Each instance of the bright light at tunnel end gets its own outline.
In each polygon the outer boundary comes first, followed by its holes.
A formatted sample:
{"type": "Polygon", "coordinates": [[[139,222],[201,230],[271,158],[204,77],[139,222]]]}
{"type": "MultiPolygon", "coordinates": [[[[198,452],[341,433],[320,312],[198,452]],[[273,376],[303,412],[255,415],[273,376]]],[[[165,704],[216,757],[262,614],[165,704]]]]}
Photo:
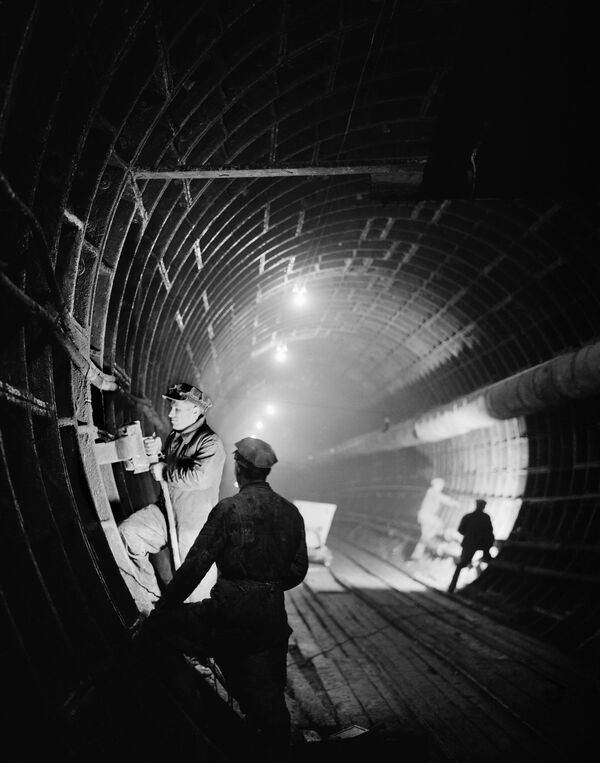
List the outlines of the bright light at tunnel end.
{"type": "Polygon", "coordinates": [[[292,295],[292,301],[295,306],[300,307],[304,306],[307,301],[307,290],[305,286],[296,284],[293,288],[292,295]]]}
{"type": "Polygon", "coordinates": [[[288,351],[287,345],[283,344],[277,346],[275,353],[275,360],[280,363],[283,363],[287,359],[288,351]]]}

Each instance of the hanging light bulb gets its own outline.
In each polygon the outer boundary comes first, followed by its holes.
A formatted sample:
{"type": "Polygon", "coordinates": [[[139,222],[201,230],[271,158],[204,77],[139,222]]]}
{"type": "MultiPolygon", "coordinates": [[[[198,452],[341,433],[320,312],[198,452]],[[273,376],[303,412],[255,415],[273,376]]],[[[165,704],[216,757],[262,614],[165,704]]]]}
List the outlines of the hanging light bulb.
{"type": "Polygon", "coordinates": [[[299,284],[295,284],[292,291],[293,297],[293,302],[296,306],[300,307],[307,303],[307,290],[305,286],[299,284]]]}
{"type": "Polygon", "coordinates": [[[275,353],[275,360],[280,363],[285,361],[287,356],[288,350],[287,346],[285,344],[281,344],[277,346],[275,353]]]}

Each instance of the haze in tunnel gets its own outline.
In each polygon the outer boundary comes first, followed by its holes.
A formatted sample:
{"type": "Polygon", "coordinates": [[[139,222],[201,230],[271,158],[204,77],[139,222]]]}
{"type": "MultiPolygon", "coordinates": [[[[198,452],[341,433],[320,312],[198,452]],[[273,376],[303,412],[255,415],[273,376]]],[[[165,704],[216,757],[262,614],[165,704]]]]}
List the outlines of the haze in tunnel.
{"type": "MultiPolygon", "coordinates": [[[[598,171],[597,52],[583,4],[398,0],[105,2],[1,3],[0,119],[1,321],[1,613],[8,644],[3,672],[14,689],[14,736],[31,731],[22,708],[39,707],[59,756],[64,753],[61,725],[70,723],[105,665],[129,637],[139,614],[116,524],[157,494],[151,478],[98,462],[96,445],[136,419],[145,433],[168,433],[165,387],[180,380],[198,385],[214,399],[208,418],[231,452],[238,438],[254,433],[272,443],[280,459],[272,483],[290,498],[336,503],[332,537],[443,589],[454,562],[444,536],[421,566],[409,565],[419,531],[417,512],[432,477],[442,477],[456,505],[441,516],[450,536],[477,496],[487,499],[499,551],[481,575],[462,578],[460,597],[510,626],[588,660],[597,659],[600,610],[598,603],[600,524],[598,171]]],[[[222,496],[235,490],[230,462],[221,485],[222,496]]]]}

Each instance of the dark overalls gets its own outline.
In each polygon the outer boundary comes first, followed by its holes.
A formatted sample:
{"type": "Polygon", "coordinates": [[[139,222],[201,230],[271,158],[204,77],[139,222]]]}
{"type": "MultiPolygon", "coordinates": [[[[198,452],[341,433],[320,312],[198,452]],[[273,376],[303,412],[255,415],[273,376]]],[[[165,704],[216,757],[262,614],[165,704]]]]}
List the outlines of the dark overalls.
{"type": "Polygon", "coordinates": [[[287,643],[291,632],[285,608],[284,591],[298,585],[305,577],[308,567],[304,522],[297,508],[272,490],[267,482],[255,482],[244,486],[237,495],[223,500],[215,506],[185,560],[166,589],[154,612],[145,624],[146,634],[183,653],[200,657],[213,657],[222,671],[229,689],[250,721],[264,733],[282,745],[289,744],[290,720],[285,701],[287,643]],[[208,598],[199,603],[181,604],[214,562],[218,565],[219,577],[208,598]]]}

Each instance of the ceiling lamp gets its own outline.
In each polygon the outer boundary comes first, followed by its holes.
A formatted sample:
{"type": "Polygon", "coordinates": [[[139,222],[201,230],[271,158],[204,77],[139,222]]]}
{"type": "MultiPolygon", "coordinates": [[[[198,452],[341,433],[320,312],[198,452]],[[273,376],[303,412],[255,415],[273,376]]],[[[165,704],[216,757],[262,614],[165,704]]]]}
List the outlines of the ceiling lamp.
{"type": "Polygon", "coordinates": [[[300,307],[306,304],[307,300],[307,288],[303,285],[295,284],[292,291],[293,297],[293,301],[294,305],[300,307]]]}
{"type": "Polygon", "coordinates": [[[288,350],[287,345],[283,344],[277,346],[275,353],[275,360],[281,363],[285,361],[287,357],[288,350]]]}

